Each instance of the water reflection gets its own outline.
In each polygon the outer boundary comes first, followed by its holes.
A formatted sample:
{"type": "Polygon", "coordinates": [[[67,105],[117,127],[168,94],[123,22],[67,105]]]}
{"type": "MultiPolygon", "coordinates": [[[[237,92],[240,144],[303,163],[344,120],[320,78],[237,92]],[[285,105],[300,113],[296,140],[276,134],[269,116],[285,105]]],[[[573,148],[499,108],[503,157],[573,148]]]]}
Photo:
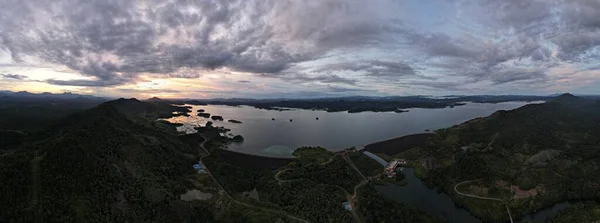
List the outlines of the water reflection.
{"type": "Polygon", "coordinates": [[[170,119],[168,121],[185,124],[177,129],[181,131],[194,132],[193,127],[205,125],[207,121],[212,121],[217,126],[223,126],[232,130],[232,134],[240,134],[246,139],[243,143],[230,145],[228,149],[246,153],[276,156],[290,156],[292,150],[301,146],[321,146],[333,151],[337,151],[354,146],[361,146],[374,142],[405,135],[424,132],[426,128],[431,130],[448,127],[478,117],[486,116],[498,110],[507,110],[516,108],[526,104],[525,102],[508,102],[495,104],[484,104],[470,103],[464,106],[440,109],[411,109],[405,113],[395,113],[391,112],[379,113],[374,112],[352,113],[341,112],[331,113],[323,111],[317,111],[296,109],[287,111],[263,110],[245,106],[238,107],[213,105],[203,106],[193,106],[193,112],[190,117],[179,116],[170,119]],[[225,121],[217,121],[197,116],[197,109],[203,109],[212,115],[224,116],[225,121]],[[227,122],[228,118],[244,122],[241,124],[227,122]],[[288,121],[293,118],[293,122],[288,121]]]}

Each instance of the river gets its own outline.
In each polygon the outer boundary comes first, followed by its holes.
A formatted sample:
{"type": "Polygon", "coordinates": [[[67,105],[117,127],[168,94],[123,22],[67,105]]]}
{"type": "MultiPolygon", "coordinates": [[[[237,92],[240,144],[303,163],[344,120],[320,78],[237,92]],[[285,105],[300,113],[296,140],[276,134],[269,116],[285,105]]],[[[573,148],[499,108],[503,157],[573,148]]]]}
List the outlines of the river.
{"type": "Polygon", "coordinates": [[[222,106],[218,105],[194,106],[190,117],[181,116],[167,119],[171,122],[185,124],[178,129],[189,133],[194,132],[193,127],[205,124],[209,119],[196,116],[198,109],[203,109],[212,115],[219,115],[224,117],[225,121],[213,121],[215,126],[223,126],[232,130],[231,134],[241,134],[245,139],[244,143],[231,144],[228,149],[240,152],[260,155],[282,157],[289,157],[294,149],[301,146],[321,146],[332,151],[337,151],[354,146],[359,147],[371,143],[405,135],[425,132],[426,129],[432,130],[449,127],[477,117],[487,116],[498,110],[508,110],[517,108],[526,104],[526,102],[508,102],[496,104],[471,103],[451,108],[431,109],[414,108],[405,113],[381,112],[367,112],[357,113],[316,111],[297,109],[286,111],[264,110],[246,106],[222,106]],[[235,119],[243,122],[242,124],[228,123],[227,119],[235,119]]]}

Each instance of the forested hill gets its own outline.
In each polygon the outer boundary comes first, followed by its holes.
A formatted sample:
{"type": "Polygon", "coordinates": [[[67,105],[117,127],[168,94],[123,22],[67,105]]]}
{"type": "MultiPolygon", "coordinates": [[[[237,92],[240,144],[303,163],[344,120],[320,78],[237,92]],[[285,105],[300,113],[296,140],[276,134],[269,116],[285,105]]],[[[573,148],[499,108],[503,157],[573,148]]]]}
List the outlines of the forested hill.
{"type": "Polygon", "coordinates": [[[77,112],[94,107],[106,101],[108,99],[89,96],[72,94],[67,93],[63,94],[52,94],[48,93],[38,94],[33,94],[26,92],[10,92],[0,91],[0,129],[23,130],[39,130],[56,121],[77,112]]]}
{"type": "Polygon", "coordinates": [[[210,221],[211,217],[201,203],[181,202],[178,197],[187,187],[186,175],[194,172],[191,165],[198,160],[197,144],[183,143],[174,130],[163,124],[135,115],[141,111],[151,114],[164,114],[172,109],[149,102],[142,102],[132,99],[123,99],[105,103],[94,108],[80,112],[63,119],[48,129],[53,133],[32,135],[24,142],[14,144],[8,149],[0,150],[0,222],[75,222],[155,222],[188,221],[192,219],[202,222],[210,221]],[[135,111],[127,115],[126,111],[135,111]]]}
{"type": "MultiPolygon", "coordinates": [[[[489,191],[487,195],[491,196],[506,189],[507,185],[514,185],[523,192],[531,194],[511,202],[517,215],[567,200],[581,200],[600,199],[600,173],[600,101],[578,97],[568,94],[564,94],[545,103],[527,105],[511,111],[498,111],[488,117],[475,119],[453,127],[436,131],[436,135],[430,139],[426,147],[420,149],[422,154],[429,154],[437,159],[440,167],[427,173],[427,181],[431,184],[443,187],[449,193],[453,193],[453,189],[457,182],[480,179],[478,187],[483,191],[489,191]]],[[[493,218],[485,206],[465,200],[458,200],[480,216],[486,218],[493,218]]],[[[500,210],[498,217],[504,213],[500,210]]]]}
{"type": "Polygon", "coordinates": [[[534,152],[545,149],[552,149],[565,150],[577,144],[589,141],[591,136],[600,134],[600,102],[595,100],[582,98],[566,94],[558,97],[546,103],[527,105],[511,111],[498,111],[488,117],[471,120],[458,126],[438,131],[438,136],[445,137],[441,146],[462,146],[480,143],[486,143],[486,149],[491,150],[495,147],[501,148],[505,151],[520,152],[534,152]],[[518,146],[526,145],[526,148],[518,146]]]}

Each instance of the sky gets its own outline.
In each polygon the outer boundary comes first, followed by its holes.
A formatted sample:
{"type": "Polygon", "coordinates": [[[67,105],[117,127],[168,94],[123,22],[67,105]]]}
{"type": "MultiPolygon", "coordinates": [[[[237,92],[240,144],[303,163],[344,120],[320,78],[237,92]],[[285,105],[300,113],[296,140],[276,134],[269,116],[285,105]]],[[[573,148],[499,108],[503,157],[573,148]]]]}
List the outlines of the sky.
{"type": "Polygon", "coordinates": [[[224,98],[297,98],[363,95],[368,96],[417,95],[532,94],[541,95],[568,92],[579,94],[600,94],[600,1],[593,0],[307,0],[12,0],[0,0],[0,90],[40,92],[70,92],[115,97],[224,98]]]}

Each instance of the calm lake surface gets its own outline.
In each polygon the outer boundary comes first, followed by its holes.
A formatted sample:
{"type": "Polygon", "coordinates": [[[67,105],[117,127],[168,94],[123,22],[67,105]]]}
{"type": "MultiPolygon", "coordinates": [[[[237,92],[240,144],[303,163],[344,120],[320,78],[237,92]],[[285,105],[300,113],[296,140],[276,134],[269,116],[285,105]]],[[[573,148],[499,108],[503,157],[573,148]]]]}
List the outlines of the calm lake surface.
{"type": "Polygon", "coordinates": [[[426,129],[432,130],[449,127],[477,117],[487,116],[498,110],[508,110],[517,108],[529,103],[523,102],[508,102],[495,104],[475,103],[468,103],[467,105],[441,109],[410,109],[405,113],[381,112],[367,112],[357,113],[316,111],[297,109],[286,111],[264,110],[246,106],[235,107],[231,106],[210,105],[206,106],[194,106],[190,117],[175,117],[167,120],[171,122],[185,124],[179,130],[191,133],[195,131],[193,127],[202,125],[211,120],[197,116],[197,109],[203,109],[212,115],[224,116],[225,121],[213,121],[215,126],[223,126],[232,130],[232,134],[241,134],[245,139],[244,143],[230,144],[229,149],[240,152],[268,156],[289,157],[294,149],[301,146],[321,146],[332,151],[337,151],[354,146],[359,147],[375,142],[406,135],[425,132],[426,129]],[[235,119],[243,122],[242,124],[228,123],[227,119],[235,119]]]}
{"type": "MultiPolygon", "coordinates": [[[[384,186],[374,186],[378,191],[387,198],[397,201],[401,203],[408,204],[433,215],[439,216],[443,218],[448,222],[466,223],[477,222],[483,222],[470,214],[467,210],[457,207],[448,195],[442,193],[438,193],[435,189],[429,188],[423,184],[421,180],[415,176],[413,168],[404,168],[402,170],[406,177],[408,184],[404,186],[398,186],[393,184],[389,184],[384,186]]],[[[550,218],[554,216],[560,211],[568,207],[569,203],[561,203],[526,216],[520,216],[522,220],[527,220],[538,223],[546,222],[550,218]]],[[[514,220],[519,219],[519,216],[513,216],[514,220]]]]}

